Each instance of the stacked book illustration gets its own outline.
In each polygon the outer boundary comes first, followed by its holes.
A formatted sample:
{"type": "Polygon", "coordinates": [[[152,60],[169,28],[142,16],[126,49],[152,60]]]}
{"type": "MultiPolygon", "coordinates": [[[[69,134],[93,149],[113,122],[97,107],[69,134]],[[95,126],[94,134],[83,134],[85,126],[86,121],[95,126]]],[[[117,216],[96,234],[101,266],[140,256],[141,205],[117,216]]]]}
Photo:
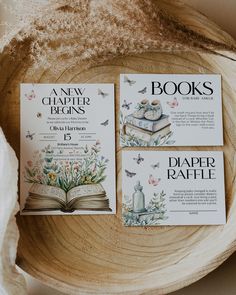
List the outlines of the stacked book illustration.
{"type": "Polygon", "coordinates": [[[133,113],[126,116],[125,121],[124,131],[126,135],[133,136],[137,138],[146,142],[154,141],[160,138],[167,136],[171,131],[170,127],[171,125],[168,115],[163,114],[161,105],[158,100],[153,101],[150,105],[147,100],[143,100],[140,104],[137,105],[136,109],[133,113]]]}

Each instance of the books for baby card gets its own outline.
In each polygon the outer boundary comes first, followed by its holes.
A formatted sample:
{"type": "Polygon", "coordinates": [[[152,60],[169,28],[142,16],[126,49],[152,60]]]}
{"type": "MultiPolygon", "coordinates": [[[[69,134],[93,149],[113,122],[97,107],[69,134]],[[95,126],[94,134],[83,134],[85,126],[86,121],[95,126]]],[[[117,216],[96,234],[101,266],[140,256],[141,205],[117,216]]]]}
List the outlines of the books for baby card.
{"type": "Polygon", "coordinates": [[[114,96],[114,86],[110,84],[21,84],[21,154],[20,177],[20,192],[21,214],[114,214],[116,210],[115,157],[114,96]]]}
{"type": "Polygon", "coordinates": [[[120,77],[120,142],[121,146],[202,146],[223,145],[222,109],[221,90],[221,75],[199,75],[135,74],[122,74],[120,77]]]}
{"type": "Polygon", "coordinates": [[[165,151],[133,151],[127,150],[122,152],[122,215],[124,226],[146,226],[169,225],[204,225],[222,224],[226,223],[224,180],[223,153],[219,152],[165,151]]]}

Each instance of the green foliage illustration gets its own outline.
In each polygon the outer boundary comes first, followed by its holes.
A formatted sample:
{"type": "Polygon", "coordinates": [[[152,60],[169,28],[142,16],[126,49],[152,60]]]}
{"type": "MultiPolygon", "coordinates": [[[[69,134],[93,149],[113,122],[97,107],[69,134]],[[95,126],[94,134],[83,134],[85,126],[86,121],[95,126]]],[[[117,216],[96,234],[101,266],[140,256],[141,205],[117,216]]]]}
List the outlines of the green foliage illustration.
{"type": "Polygon", "coordinates": [[[81,159],[77,161],[61,160],[59,161],[55,159],[55,153],[51,146],[49,145],[42,150],[35,151],[32,162],[31,160],[27,161],[25,168],[24,175],[25,181],[29,183],[37,183],[42,184],[49,185],[61,188],[66,192],[75,187],[80,185],[87,184],[99,183],[105,180],[106,176],[105,171],[107,167],[108,160],[103,156],[99,155],[101,148],[98,140],[90,149],[86,146],[84,149],[84,155],[81,159]]]}
{"type": "Polygon", "coordinates": [[[166,195],[163,190],[159,193],[154,193],[153,197],[148,204],[146,208],[146,212],[142,213],[137,213],[133,212],[132,200],[131,199],[126,197],[126,201],[125,199],[122,206],[122,213],[123,221],[125,226],[152,226],[159,225],[160,223],[168,218],[166,214],[167,210],[166,211],[165,197],[166,195]]]}

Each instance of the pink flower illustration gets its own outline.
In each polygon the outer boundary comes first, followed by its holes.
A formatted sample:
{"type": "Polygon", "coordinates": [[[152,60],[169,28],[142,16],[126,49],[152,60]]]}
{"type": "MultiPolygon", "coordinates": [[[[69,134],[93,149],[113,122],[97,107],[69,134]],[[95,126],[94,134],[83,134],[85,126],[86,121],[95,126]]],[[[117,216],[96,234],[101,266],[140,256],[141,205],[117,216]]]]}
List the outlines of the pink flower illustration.
{"type": "Polygon", "coordinates": [[[78,172],[79,170],[79,166],[78,165],[74,167],[74,171],[78,172]]]}
{"type": "Polygon", "coordinates": [[[27,165],[30,167],[32,167],[33,163],[30,159],[28,162],[27,160],[27,165]]]}
{"type": "Polygon", "coordinates": [[[41,175],[37,175],[37,178],[40,182],[42,180],[42,176],[41,175]]]}

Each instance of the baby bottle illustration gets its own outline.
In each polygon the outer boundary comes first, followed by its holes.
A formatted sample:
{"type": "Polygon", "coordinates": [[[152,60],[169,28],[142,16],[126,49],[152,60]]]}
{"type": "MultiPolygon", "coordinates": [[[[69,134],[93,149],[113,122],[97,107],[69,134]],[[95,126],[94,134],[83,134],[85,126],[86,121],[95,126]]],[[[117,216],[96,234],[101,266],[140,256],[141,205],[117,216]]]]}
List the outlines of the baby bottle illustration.
{"type": "Polygon", "coordinates": [[[134,192],[132,196],[133,198],[133,211],[134,213],[138,213],[145,212],[146,211],[145,206],[145,196],[143,192],[142,193],[143,186],[141,186],[140,181],[137,181],[136,185],[134,187],[135,192],[134,192]]]}

